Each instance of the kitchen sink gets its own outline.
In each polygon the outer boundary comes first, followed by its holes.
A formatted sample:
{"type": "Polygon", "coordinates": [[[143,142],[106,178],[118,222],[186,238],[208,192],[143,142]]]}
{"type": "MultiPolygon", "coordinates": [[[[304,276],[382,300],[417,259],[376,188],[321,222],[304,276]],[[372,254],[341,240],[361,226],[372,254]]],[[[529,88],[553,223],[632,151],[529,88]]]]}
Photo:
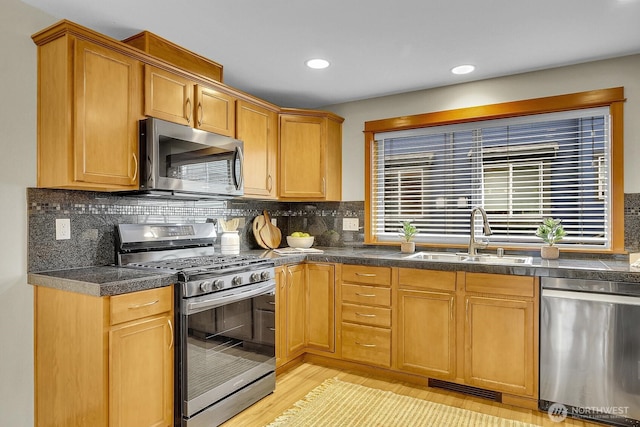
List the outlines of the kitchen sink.
{"type": "Polygon", "coordinates": [[[473,256],[466,253],[455,253],[427,252],[418,252],[404,257],[404,259],[410,259],[440,262],[464,262],[486,264],[515,265],[528,265],[532,264],[532,257],[522,256],[508,256],[506,255],[500,256],[493,254],[480,254],[473,256]]]}
{"type": "Polygon", "coordinates": [[[403,257],[406,259],[413,259],[429,261],[454,262],[461,261],[459,254],[449,253],[442,253],[434,252],[436,253],[428,252],[419,252],[403,257]]]}

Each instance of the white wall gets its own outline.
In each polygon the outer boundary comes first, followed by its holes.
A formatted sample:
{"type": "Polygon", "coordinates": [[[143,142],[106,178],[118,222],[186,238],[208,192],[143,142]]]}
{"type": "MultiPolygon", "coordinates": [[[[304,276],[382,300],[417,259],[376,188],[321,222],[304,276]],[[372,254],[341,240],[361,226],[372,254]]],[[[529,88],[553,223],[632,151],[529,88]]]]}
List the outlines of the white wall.
{"type": "Polygon", "coordinates": [[[0,62],[0,201],[0,234],[2,241],[0,250],[0,424],[14,427],[33,426],[33,292],[26,280],[27,252],[27,231],[26,188],[36,184],[36,47],[29,36],[53,23],[54,19],[17,0],[3,0],[0,6],[0,50],[2,58],[0,62]]]}
{"type": "Polygon", "coordinates": [[[456,85],[329,106],[325,108],[345,118],[343,126],[343,159],[349,159],[343,162],[343,201],[364,200],[364,122],[373,120],[481,105],[623,86],[625,90],[625,151],[625,193],[640,193],[640,170],[636,163],[640,157],[640,54],[620,58],[552,69],[456,85]]]}

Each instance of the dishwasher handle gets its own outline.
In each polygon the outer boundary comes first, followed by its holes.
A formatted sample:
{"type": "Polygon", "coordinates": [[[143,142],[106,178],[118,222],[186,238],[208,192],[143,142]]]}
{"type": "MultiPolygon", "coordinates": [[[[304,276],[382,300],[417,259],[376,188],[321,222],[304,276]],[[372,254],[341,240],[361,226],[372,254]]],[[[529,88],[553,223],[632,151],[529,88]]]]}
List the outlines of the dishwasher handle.
{"type": "Polygon", "coordinates": [[[584,292],[569,291],[552,289],[542,289],[542,298],[559,298],[584,301],[590,301],[606,303],[640,306],[640,297],[611,294],[584,292]]]}

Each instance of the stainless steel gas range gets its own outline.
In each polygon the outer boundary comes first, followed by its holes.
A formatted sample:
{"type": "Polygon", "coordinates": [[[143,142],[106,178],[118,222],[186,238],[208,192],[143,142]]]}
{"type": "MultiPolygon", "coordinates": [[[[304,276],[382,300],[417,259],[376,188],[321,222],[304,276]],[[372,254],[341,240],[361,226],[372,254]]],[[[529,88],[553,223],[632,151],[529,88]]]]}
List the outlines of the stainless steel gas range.
{"type": "Polygon", "coordinates": [[[213,223],[198,224],[122,224],[118,226],[117,259],[119,265],[135,268],[153,269],[176,273],[178,278],[176,289],[175,425],[192,427],[218,425],[272,392],[275,387],[275,283],[273,262],[253,255],[217,255],[214,249],[216,235],[213,223]]]}

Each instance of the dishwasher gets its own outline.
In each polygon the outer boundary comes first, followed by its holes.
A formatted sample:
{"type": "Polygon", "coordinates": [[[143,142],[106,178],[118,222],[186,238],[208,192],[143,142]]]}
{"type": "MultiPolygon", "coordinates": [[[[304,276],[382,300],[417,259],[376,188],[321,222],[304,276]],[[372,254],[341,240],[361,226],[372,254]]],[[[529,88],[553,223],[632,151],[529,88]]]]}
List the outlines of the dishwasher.
{"type": "Polygon", "coordinates": [[[541,279],[542,291],[540,310],[540,371],[539,406],[541,410],[548,411],[550,416],[583,418],[617,426],[640,426],[640,283],[633,283],[545,277],[541,279]]]}

